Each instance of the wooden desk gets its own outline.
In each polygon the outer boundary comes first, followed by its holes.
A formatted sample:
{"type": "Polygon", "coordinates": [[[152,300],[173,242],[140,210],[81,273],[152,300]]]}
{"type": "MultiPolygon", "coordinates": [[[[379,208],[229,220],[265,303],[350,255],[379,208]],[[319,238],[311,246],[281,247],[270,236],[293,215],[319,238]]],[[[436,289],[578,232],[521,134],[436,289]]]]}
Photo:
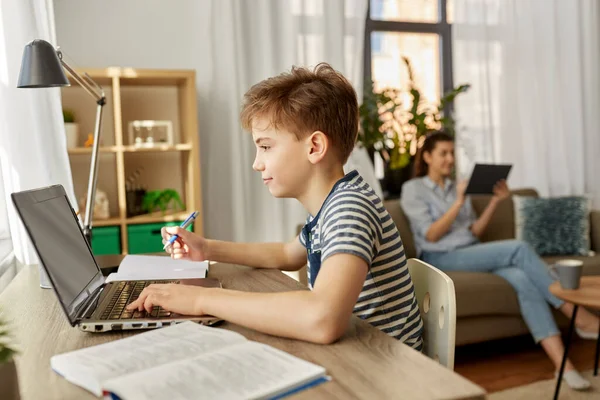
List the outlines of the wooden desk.
{"type": "MultiPolygon", "coordinates": [[[[248,339],[268,344],[326,368],[334,380],[295,395],[293,399],[398,399],[484,399],[486,394],[483,389],[359,319],[354,317],[344,337],[335,344],[326,346],[270,336],[229,323],[223,323],[220,327],[241,333],[248,339]]],[[[51,356],[125,337],[133,333],[126,332],[95,334],[83,332],[70,326],[52,290],[39,288],[38,267],[25,267],[4,292],[0,294],[0,306],[22,351],[16,360],[22,399],[90,399],[95,398],[92,394],[66,381],[51,370],[49,362],[51,356]]],[[[303,289],[301,285],[277,270],[260,270],[224,264],[211,265],[209,276],[221,279],[223,287],[241,290],[268,292],[303,289]]]]}
{"type": "MultiPolygon", "coordinates": [[[[554,400],[558,399],[565,365],[575,324],[576,317],[579,306],[584,306],[600,310],[600,276],[585,276],[581,278],[579,289],[573,290],[568,290],[562,289],[558,281],[551,284],[548,290],[557,297],[567,302],[574,304],[574,308],[565,345],[565,348],[555,389],[554,400]]],[[[598,362],[600,354],[600,326],[599,329],[599,336],[597,340],[594,367],[594,377],[598,372],[598,362]]]]}

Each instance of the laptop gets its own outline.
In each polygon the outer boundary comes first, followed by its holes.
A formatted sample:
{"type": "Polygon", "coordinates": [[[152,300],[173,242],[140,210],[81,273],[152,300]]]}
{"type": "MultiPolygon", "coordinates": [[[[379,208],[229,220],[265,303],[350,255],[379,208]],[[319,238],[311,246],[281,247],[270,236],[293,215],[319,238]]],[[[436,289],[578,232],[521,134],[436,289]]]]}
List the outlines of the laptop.
{"type": "Polygon", "coordinates": [[[11,194],[12,200],[31,240],[41,263],[51,282],[54,291],[70,323],[85,332],[101,332],[123,330],[158,328],[187,321],[193,321],[207,325],[212,325],[221,320],[212,316],[189,316],[181,315],[156,307],[149,313],[145,311],[128,311],[124,308],[138,297],[143,288],[153,283],[175,283],[208,287],[221,287],[220,282],[213,278],[172,280],[134,281],[117,281],[106,283],[103,275],[85,238],[77,217],[62,185],[55,185],[47,187],[14,193],[11,194]]]}

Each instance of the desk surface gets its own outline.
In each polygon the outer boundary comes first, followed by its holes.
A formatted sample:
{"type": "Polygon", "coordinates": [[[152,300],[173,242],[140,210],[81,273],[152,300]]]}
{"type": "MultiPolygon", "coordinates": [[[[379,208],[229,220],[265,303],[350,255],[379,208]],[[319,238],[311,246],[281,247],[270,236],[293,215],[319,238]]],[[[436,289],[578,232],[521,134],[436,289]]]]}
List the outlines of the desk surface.
{"type": "Polygon", "coordinates": [[[575,290],[570,290],[562,289],[559,282],[557,281],[551,284],[549,288],[550,292],[556,296],[568,302],[597,309],[600,309],[600,276],[583,276],[581,279],[579,288],[575,290]]]}
{"type": "MultiPolygon", "coordinates": [[[[354,317],[344,337],[334,344],[326,346],[270,336],[229,323],[223,323],[220,327],[241,333],[249,339],[267,344],[324,367],[334,380],[300,393],[293,399],[379,399],[396,398],[419,399],[484,399],[486,394],[483,389],[359,319],[354,317]]],[[[0,308],[22,351],[16,359],[22,399],[95,399],[92,394],[64,380],[51,370],[49,362],[51,356],[125,337],[132,334],[128,332],[95,334],[83,332],[70,326],[52,290],[39,288],[38,268],[29,266],[24,268],[4,292],[0,294],[0,308]]],[[[278,270],[253,269],[225,264],[212,264],[209,275],[220,279],[224,287],[240,290],[268,292],[303,289],[301,285],[278,270]]]]}

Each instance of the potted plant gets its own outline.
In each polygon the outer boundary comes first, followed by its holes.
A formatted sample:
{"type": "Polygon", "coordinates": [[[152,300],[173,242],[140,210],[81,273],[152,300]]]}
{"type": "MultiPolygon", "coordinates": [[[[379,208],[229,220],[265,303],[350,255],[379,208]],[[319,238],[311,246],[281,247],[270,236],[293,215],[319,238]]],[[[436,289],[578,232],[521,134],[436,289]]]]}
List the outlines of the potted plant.
{"type": "Polygon", "coordinates": [[[178,210],[184,210],[185,207],[177,191],[173,189],[161,190],[147,191],[143,198],[141,208],[148,213],[160,210],[164,215],[169,208],[174,211],[178,210]]]}
{"type": "Polygon", "coordinates": [[[4,400],[19,400],[20,398],[17,372],[16,365],[14,361],[14,356],[16,352],[9,342],[9,337],[8,330],[5,323],[0,318],[0,398],[4,400]]]}
{"type": "Polygon", "coordinates": [[[453,137],[455,133],[455,120],[448,107],[458,95],[469,90],[470,84],[459,85],[443,95],[437,105],[428,104],[423,98],[414,80],[414,73],[410,60],[406,57],[402,57],[408,72],[409,81],[406,89],[386,88],[375,92],[372,81],[367,83],[362,104],[359,109],[360,119],[360,127],[358,139],[359,144],[367,149],[373,160],[375,152],[380,155],[384,163],[384,177],[381,181],[382,188],[389,198],[399,196],[403,182],[411,178],[414,160],[417,151],[423,143],[424,137],[429,131],[444,130],[453,137]],[[404,96],[410,98],[410,108],[401,103],[404,96]]]}
{"type": "Polygon", "coordinates": [[[73,111],[69,109],[63,109],[63,116],[65,128],[65,132],[67,139],[67,148],[74,148],[78,147],[79,141],[79,127],[75,119],[75,115],[73,111]]]}

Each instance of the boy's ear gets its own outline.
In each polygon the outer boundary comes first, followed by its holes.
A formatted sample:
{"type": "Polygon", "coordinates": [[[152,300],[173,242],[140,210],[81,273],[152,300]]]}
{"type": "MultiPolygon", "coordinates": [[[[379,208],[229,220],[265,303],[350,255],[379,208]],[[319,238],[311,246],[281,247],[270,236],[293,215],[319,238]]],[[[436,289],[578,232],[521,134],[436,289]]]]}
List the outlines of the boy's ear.
{"type": "Polygon", "coordinates": [[[323,132],[319,131],[315,131],[306,139],[307,151],[308,160],[313,164],[315,164],[319,162],[323,159],[327,152],[329,147],[329,139],[323,132]]]}

